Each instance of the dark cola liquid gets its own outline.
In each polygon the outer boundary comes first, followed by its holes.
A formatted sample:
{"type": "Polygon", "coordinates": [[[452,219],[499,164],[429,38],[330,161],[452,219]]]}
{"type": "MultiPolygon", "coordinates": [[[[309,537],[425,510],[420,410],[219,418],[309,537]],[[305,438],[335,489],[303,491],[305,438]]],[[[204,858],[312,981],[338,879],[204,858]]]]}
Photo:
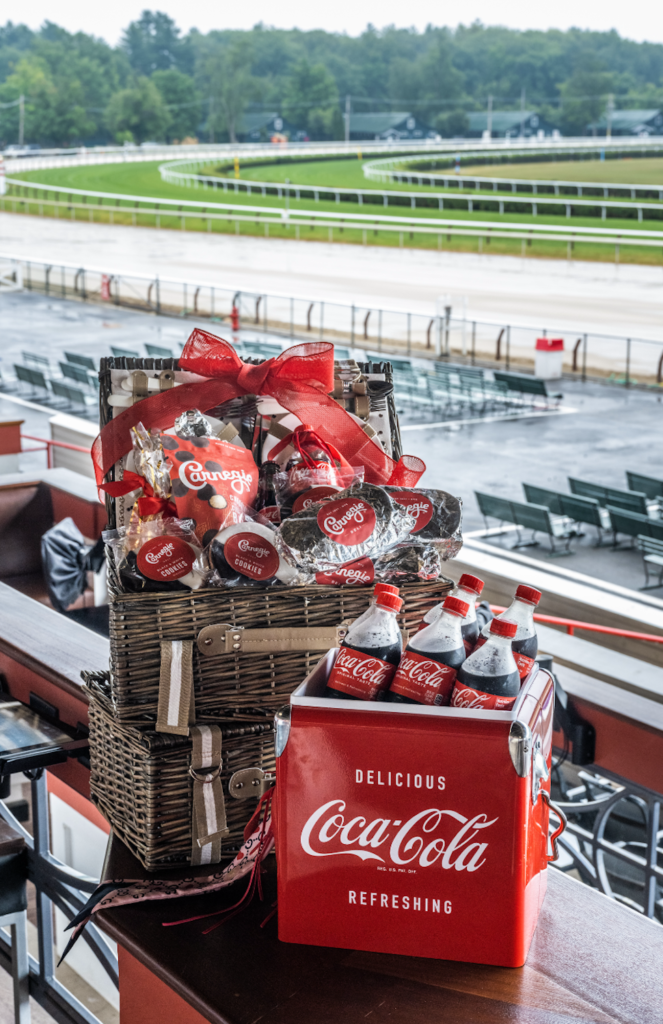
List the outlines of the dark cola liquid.
{"type": "Polygon", "coordinates": [[[459,682],[478,691],[501,696],[516,696],[520,690],[520,677],[517,670],[509,673],[489,676],[470,672],[461,667],[458,673],[459,682]]]}
{"type": "MultiPolygon", "coordinates": [[[[413,651],[434,661],[447,665],[454,669],[458,670],[465,660],[467,655],[464,645],[462,647],[450,650],[435,653],[425,652],[412,647],[413,651]]],[[[389,690],[386,696],[387,702],[413,704],[419,704],[420,702],[389,690]]]]}
{"type": "Polygon", "coordinates": [[[468,623],[463,623],[461,626],[461,631],[463,639],[468,641],[471,646],[473,647],[480,635],[480,630],[478,621],[476,619],[472,622],[468,623]]]}
{"type": "MultiPolygon", "coordinates": [[[[395,666],[398,666],[400,660],[402,649],[400,643],[396,643],[383,647],[360,647],[353,645],[343,643],[341,646],[379,659],[395,666]]],[[[326,688],[323,696],[331,699],[354,700],[362,700],[360,698],[342,691],[327,687],[326,688]]]]}
{"type": "Polygon", "coordinates": [[[538,649],[538,639],[536,633],[533,636],[525,638],[521,640],[512,640],[512,650],[516,653],[518,653],[533,659],[536,657],[538,649]]]}

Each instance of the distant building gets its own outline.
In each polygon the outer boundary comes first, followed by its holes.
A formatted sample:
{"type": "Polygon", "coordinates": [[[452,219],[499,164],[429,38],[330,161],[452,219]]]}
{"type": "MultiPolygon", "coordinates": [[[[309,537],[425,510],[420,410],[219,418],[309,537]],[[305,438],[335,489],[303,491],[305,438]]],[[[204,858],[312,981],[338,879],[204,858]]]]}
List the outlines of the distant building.
{"type": "Polygon", "coordinates": [[[352,113],[350,117],[349,134],[351,140],[393,140],[435,138],[439,135],[431,126],[423,122],[414,114],[407,112],[382,112],[378,113],[352,113]]]}
{"type": "Polygon", "coordinates": [[[268,142],[274,136],[286,136],[294,141],[303,141],[305,135],[278,113],[245,113],[242,117],[236,133],[239,142],[268,142]]]}
{"type": "MultiPolygon", "coordinates": [[[[610,120],[611,134],[615,136],[647,136],[663,134],[663,111],[656,109],[638,110],[613,111],[610,120]]],[[[594,124],[590,124],[587,129],[588,134],[607,135],[608,119],[604,116],[594,124]]]]}
{"type": "MultiPolygon", "coordinates": [[[[490,116],[491,122],[491,137],[495,138],[542,137],[551,136],[557,131],[557,127],[544,119],[534,111],[492,111],[490,116]]],[[[469,128],[466,133],[467,138],[482,138],[488,130],[488,120],[489,116],[487,112],[467,114],[469,128]]]]}

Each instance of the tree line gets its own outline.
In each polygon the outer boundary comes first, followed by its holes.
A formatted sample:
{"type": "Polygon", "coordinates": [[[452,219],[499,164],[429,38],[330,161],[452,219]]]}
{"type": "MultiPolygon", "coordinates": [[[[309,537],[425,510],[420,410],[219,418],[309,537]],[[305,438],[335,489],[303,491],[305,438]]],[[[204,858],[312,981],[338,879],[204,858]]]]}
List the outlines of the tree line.
{"type": "Polygon", "coordinates": [[[604,114],[609,97],[617,109],[663,107],[663,45],[626,40],[617,33],[578,30],[518,31],[476,23],[453,30],[429,26],[426,30],[369,27],[358,37],[322,31],[279,30],[259,24],[249,31],[217,30],[203,34],[194,29],[184,36],[169,15],[147,10],[126,28],[117,47],[84,33],[70,33],[48,21],[36,32],[12,21],[0,28],[0,147],[18,142],[22,119],[23,141],[47,147],[153,141],[236,141],[245,113],[276,111],[312,139],[343,138],[346,96],[355,112],[410,110],[446,138],[462,134],[470,111],[485,110],[490,96],[493,109],[533,109],[568,135],[584,134],[587,124],[604,114]]]}

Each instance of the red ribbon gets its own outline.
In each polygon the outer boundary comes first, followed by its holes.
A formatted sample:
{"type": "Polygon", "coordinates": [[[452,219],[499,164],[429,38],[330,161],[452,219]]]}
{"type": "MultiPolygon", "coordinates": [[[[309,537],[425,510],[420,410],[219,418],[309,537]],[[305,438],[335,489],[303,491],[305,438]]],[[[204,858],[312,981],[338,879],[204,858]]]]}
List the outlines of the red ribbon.
{"type": "Polygon", "coordinates": [[[100,484],[98,488],[113,497],[122,496],[142,488],[144,494],[135,503],[139,514],[141,518],[162,513],[167,517],[177,517],[176,506],[167,499],[159,498],[154,495],[153,488],[144,477],[130,471],[125,471],[121,481],[100,484]]]}
{"type": "Polygon", "coordinates": [[[329,343],[308,343],[297,345],[258,365],[244,363],[229,342],[196,328],[186,342],[178,367],[210,379],[179,386],[135,403],[112,420],[104,427],[92,446],[92,456],[99,487],[112,466],[130,450],[130,430],[141,421],[147,429],[168,430],[179,415],[189,409],[197,408],[204,412],[222,403],[245,394],[272,396],[279,404],[338,447],[351,465],[364,466],[366,482],[406,487],[416,485],[426,468],[422,460],[413,456],[403,456],[397,463],[366,435],[357,422],[328,395],[334,385],[333,345],[329,343]]]}

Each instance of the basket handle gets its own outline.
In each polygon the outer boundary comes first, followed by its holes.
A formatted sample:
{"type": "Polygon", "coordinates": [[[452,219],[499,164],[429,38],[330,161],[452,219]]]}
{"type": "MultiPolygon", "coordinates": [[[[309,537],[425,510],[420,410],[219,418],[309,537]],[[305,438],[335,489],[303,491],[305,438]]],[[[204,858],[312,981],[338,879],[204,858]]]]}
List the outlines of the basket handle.
{"type": "Polygon", "coordinates": [[[197,636],[198,651],[205,656],[217,656],[223,654],[252,653],[261,654],[301,651],[326,651],[334,647],[338,647],[347,633],[348,623],[344,622],[334,626],[296,627],[283,627],[260,629],[247,629],[243,627],[235,627],[228,623],[214,624],[204,627],[197,636]]]}

